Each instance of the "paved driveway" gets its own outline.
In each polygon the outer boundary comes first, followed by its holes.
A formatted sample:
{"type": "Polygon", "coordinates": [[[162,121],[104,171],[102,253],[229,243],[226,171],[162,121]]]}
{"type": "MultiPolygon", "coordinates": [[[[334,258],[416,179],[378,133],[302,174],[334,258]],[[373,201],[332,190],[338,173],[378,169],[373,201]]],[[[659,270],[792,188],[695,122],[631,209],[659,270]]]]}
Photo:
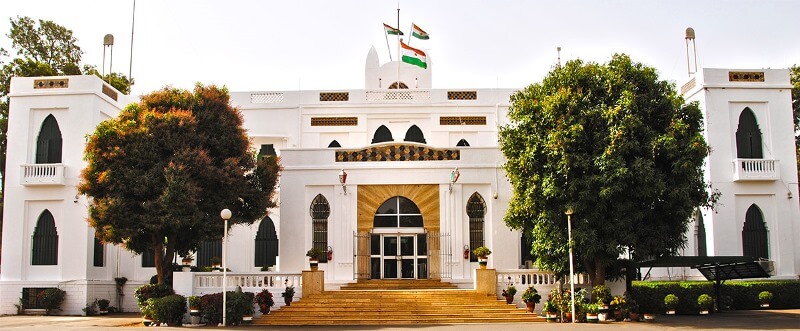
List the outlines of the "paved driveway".
{"type": "MultiPolygon", "coordinates": [[[[800,309],[788,310],[742,311],[727,312],[705,316],[672,316],[660,315],[654,323],[636,322],[617,322],[601,324],[571,324],[541,323],[519,324],[484,324],[420,326],[392,326],[306,327],[230,327],[225,330],[255,330],[260,329],[273,330],[392,330],[415,331],[419,330],[476,331],[491,330],[495,331],[536,330],[688,330],[800,330],[800,309]]],[[[0,316],[0,330],[23,330],[27,331],[42,330],[52,331],[61,330],[104,330],[129,331],[141,328],[140,316],[131,314],[120,314],[103,317],[47,316],[0,316]]],[[[191,328],[160,327],[152,330],[191,330],[191,328]]],[[[200,330],[221,329],[217,327],[201,327],[200,330]]]]}

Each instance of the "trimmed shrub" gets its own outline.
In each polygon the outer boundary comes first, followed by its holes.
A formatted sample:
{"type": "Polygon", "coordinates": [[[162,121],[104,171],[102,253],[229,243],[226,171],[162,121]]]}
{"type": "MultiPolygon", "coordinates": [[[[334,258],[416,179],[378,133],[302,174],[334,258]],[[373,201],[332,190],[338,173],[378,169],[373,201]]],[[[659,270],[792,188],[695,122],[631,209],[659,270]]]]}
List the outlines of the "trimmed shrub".
{"type": "Polygon", "coordinates": [[[48,316],[57,310],[61,311],[60,307],[64,300],[67,292],[57,288],[49,288],[38,293],[38,299],[41,304],[45,309],[48,316]]]}
{"type": "Polygon", "coordinates": [[[714,301],[712,297],[710,295],[706,294],[702,294],[698,297],[697,301],[697,305],[700,310],[709,310],[713,307],[714,301]]]}
{"type": "MultiPolygon", "coordinates": [[[[227,325],[240,325],[243,319],[242,317],[246,314],[252,315],[254,311],[254,293],[248,292],[243,292],[227,291],[227,325]]],[[[222,322],[222,293],[216,293],[201,296],[201,314],[208,324],[215,325],[222,322]]]]}
{"type": "Polygon", "coordinates": [[[145,305],[147,300],[151,298],[160,298],[175,294],[174,290],[168,285],[147,284],[141,286],[137,288],[134,292],[138,305],[140,309],[145,305]]]}
{"type": "Polygon", "coordinates": [[[176,325],[181,325],[184,315],[186,312],[186,299],[180,295],[169,295],[165,297],[150,299],[154,301],[152,308],[154,316],[151,316],[159,323],[166,323],[171,326],[176,325]]]}
{"type": "MultiPolygon", "coordinates": [[[[758,298],[758,294],[763,291],[769,291],[775,295],[771,303],[771,308],[781,309],[800,308],[800,281],[792,280],[785,281],[728,281],[720,288],[720,296],[726,299],[724,305],[730,305],[730,309],[742,310],[759,309],[760,305],[758,298]]],[[[714,295],[714,287],[712,282],[704,281],[657,281],[651,282],[646,281],[642,282],[634,282],[631,294],[640,305],[646,301],[646,305],[657,305],[662,302],[667,294],[673,294],[679,297],[679,303],[676,310],[678,314],[695,314],[699,312],[695,300],[702,294],[714,295]]]]}

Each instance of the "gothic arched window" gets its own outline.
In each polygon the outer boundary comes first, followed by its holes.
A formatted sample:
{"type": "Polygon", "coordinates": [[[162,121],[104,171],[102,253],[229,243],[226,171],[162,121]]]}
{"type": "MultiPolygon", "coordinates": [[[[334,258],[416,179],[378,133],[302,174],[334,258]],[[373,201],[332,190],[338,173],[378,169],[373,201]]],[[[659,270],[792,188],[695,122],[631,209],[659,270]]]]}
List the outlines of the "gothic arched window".
{"type": "Polygon", "coordinates": [[[34,230],[32,246],[32,265],[58,265],[58,234],[54,218],[50,211],[45,209],[38,218],[36,227],[34,230]]]}
{"type": "MultiPolygon", "coordinates": [[[[476,248],[485,245],[484,234],[484,216],[486,212],[486,205],[484,200],[479,193],[475,192],[469,197],[467,204],[466,211],[469,218],[470,248],[471,251],[476,248]]],[[[470,260],[472,262],[477,262],[477,257],[470,251],[470,260]]]]}
{"type": "Polygon", "coordinates": [[[746,212],[744,225],[742,233],[743,255],[754,258],[758,258],[769,259],[769,254],[768,233],[761,210],[756,204],[752,204],[746,212]]]}
{"type": "Polygon", "coordinates": [[[277,258],[279,250],[278,239],[274,223],[269,216],[265,216],[260,222],[257,234],[255,238],[255,260],[254,262],[256,267],[270,267],[276,265],[277,258]]]}
{"type": "Polygon", "coordinates": [[[381,125],[381,126],[377,128],[374,135],[371,143],[373,144],[385,142],[393,141],[393,138],[391,132],[385,125],[381,125]]]}
{"type": "Polygon", "coordinates": [[[35,164],[62,163],[62,135],[57,121],[51,113],[45,119],[42,124],[37,140],[36,159],[35,164]]]}
{"type": "Polygon", "coordinates": [[[738,127],[736,133],[737,158],[763,158],[762,143],[761,131],[760,130],[754,113],[748,106],[740,113],[738,127]]]}
{"type": "Polygon", "coordinates": [[[425,144],[426,142],[424,135],[421,130],[417,125],[413,125],[407,130],[404,141],[407,141],[420,143],[425,144]]]}
{"type": "MultiPolygon", "coordinates": [[[[313,200],[310,207],[310,213],[312,220],[312,248],[317,248],[322,251],[327,251],[328,241],[328,218],[330,215],[330,206],[327,199],[322,194],[318,194],[313,200]]],[[[327,254],[324,254],[318,258],[320,263],[327,263],[327,254]]]]}

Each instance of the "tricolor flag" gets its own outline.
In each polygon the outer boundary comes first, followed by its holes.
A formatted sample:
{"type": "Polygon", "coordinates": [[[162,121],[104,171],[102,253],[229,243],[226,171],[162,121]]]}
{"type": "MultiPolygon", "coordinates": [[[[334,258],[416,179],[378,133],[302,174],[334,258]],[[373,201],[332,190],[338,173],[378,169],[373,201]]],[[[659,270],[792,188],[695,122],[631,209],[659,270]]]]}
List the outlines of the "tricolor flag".
{"type": "Polygon", "coordinates": [[[428,40],[429,38],[429,34],[414,24],[412,22],[412,36],[422,40],[428,40]]]}
{"type": "Polygon", "coordinates": [[[383,25],[384,25],[385,32],[389,35],[404,35],[401,30],[392,27],[384,23],[383,25]]]}
{"type": "Polygon", "coordinates": [[[423,51],[419,50],[407,45],[401,41],[400,43],[402,50],[402,61],[409,64],[418,66],[424,69],[427,69],[426,55],[423,51]]]}

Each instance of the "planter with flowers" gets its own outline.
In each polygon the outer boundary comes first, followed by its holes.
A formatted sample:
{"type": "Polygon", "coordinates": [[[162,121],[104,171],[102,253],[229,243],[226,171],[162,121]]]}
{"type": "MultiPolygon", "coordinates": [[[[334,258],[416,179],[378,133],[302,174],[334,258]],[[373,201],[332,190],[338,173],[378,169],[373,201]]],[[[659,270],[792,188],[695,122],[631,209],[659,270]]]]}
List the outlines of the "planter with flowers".
{"type": "Polygon", "coordinates": [[[702,294],[698,297],[697,302],[698,307],[700,310],[700,314],[703,315],[709,314],[711,309],[713,306],[713,299],[710,295],[706,294],[702,294]]]}
{"type": "Polygon", "coordinates": [[[760,303],[760,307],[764,308],[768,308],[770,307],[770,303],[774,297],[772,293],[768,291],[763,291],[759,293],[758,298],[758,299],[760,303]]]}
{"type": "Polygon", "coordinates": [[[526,304],[526,310],[530,313],[534,313],[535,305],[540,302],[541,296],[538,292],[533,286],[529,286],[522,295],[521,298],[526,304]]]}
{"type": "Polygon", "coordinates": [[[255,299],[256,303],[259,307],[259,311],[264,315],[269,314],[272,306],[274,306],[274,302],[272,293],[267,289],[262,289],[262,291],[256,294],[255,299]]]}
{"type": "Polygon", "coordinates": [[[473,250],[473,253],[477,258],[481,269],[486,269],[488,262],[488,256],[492,254],[491,250],[484,246],[481,246],[473,250]]]}
{"type": "Polygon", "coordinates": [[[306,256],[309,257],[310,269],[310,270],[314,271],[318,270],[319,257],[323,254],[323,251],[318,248],[312,248],[307,251],[306,256]]]}

